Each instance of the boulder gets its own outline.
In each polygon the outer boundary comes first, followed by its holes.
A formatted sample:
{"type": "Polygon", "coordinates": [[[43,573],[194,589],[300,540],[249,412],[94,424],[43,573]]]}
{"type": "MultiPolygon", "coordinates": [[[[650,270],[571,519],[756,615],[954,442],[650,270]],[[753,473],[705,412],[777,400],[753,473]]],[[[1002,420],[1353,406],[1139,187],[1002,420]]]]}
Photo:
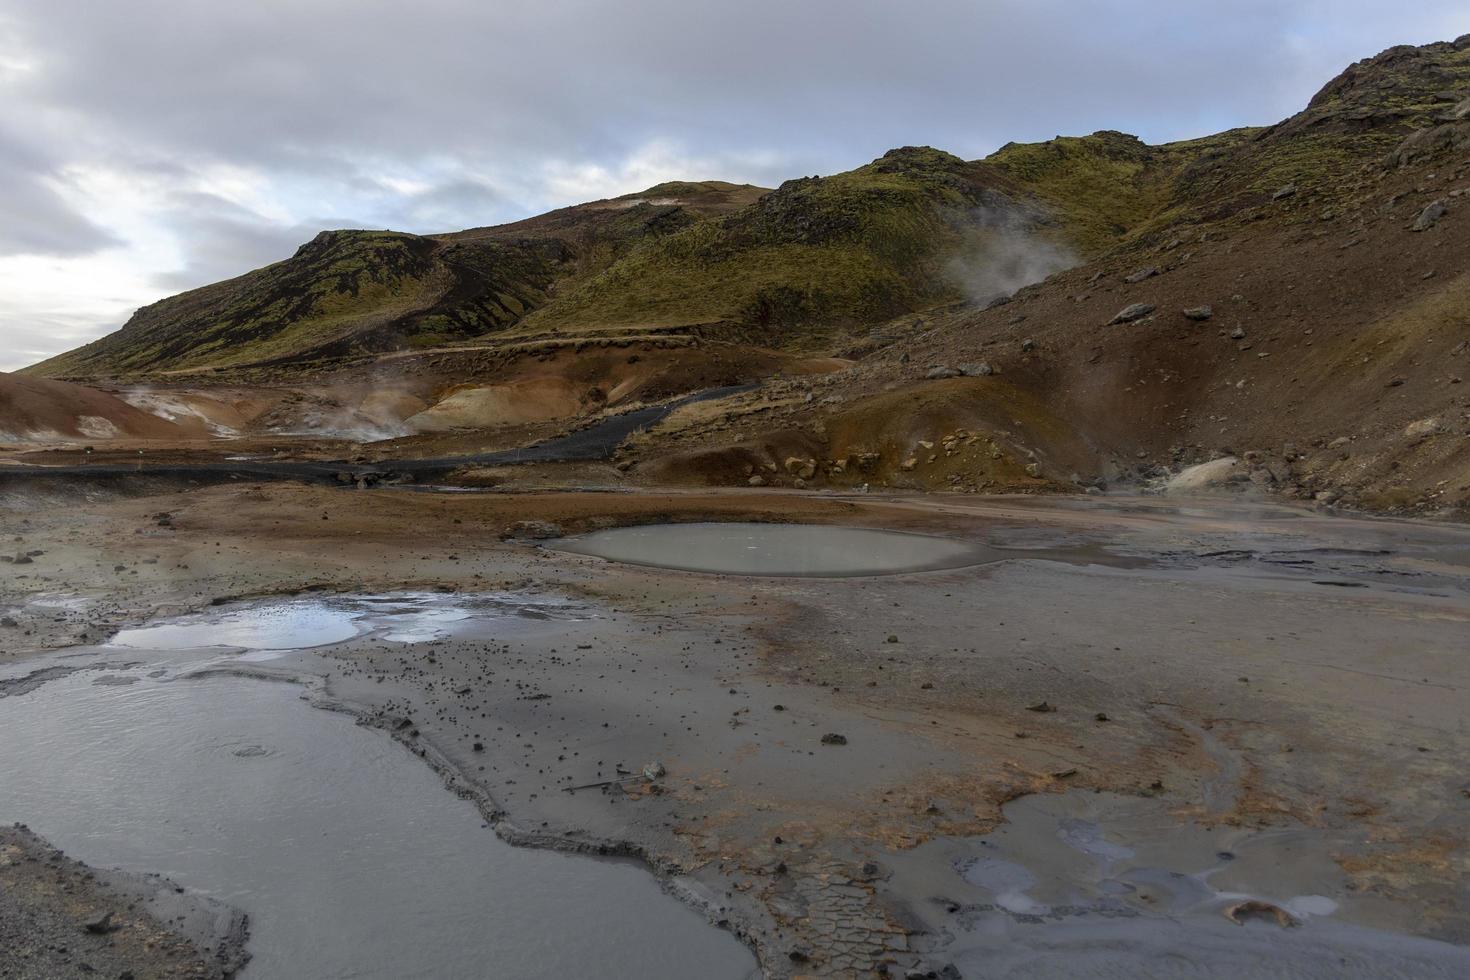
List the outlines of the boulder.
{"type": "Polygon", "coordinates": [[[1443,424],[1439,418],[1430,417],[1412,422],[1404,429],[1403,434],[1405,438],[1418,441],[1435,435],[1443,430],[1443,424]]]}
{"type": "Polygon", "coordinates": [[[1437,199],[1425,207],[1416,218],[1409,230],[1415,232],[1421,232],[1429,230],[1443,217],[1447,214],[1448,209],[1443,199],[1437,199]]]}
{"type": "Polygon", "coordinates": [[[1134,322],[1154,312],[1156,306],[1146,303],[1135,303],[1127,306],[1117,313],[1110,321],[1110,325],[1134,322]]]}
{"type": "Polygon", "coordinates": [[[1166,494],[1185,494],[1209,490],[1240,482],[1247,477],[1244,464],[1235,456],[1227,456],[1185,468],[1166,482],[1163,488],[1166,494]]]}

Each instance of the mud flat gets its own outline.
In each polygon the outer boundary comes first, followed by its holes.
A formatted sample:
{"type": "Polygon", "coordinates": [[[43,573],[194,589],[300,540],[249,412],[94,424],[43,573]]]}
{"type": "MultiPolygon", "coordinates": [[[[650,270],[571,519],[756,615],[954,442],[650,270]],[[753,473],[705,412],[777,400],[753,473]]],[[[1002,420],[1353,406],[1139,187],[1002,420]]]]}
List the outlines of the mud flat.
{"type": "MultiPolygon", "coordinates": [[[[9,690],[0,708],[65,687],[116,693],[94,671],[38,672],[87,664],[110,636],[109,659],[145,659],[120,629],[234,628],[250,610],[319,599],[349,613],[344,635],[303,651],[214,651],[230,671],[297,676],[410,749],[423,776],[477,802],[496,831],[514,842],[642,859],[696,909],[749,942],[768,976],[926,973],[1055,975],[1059,964],[1166,975],[1243,976],[1284,963],[1306,970],[1327,948],[1344,950],[1344,975],[1452,976],[1465,972],[1470,795],[1463,769],[1470,600],[1470,531],[1456,526],[1327,517],[1287,507],[1133,499],[893,498],[771,493],[444,495],[242,486],[136,499],[12,498],[4,516],[33,562],[0,568],[9,690]],[[879,576],[779,577],[691,572],[614,562],[502,537],[525,519],[555,522],[572,535],[631,525],[741,521],[840,525],[937,535],[1000,558],[975,565],[879,576]],[[392,593],[434,616],[391,630],[363,628],[349,597],[392,593]],[[1079,951],[1106,942],[1115,959],[1079,951]]],[[[301,687],[215,677],[216,681],[300,696],[301,687]]],[[[399,894],[395,914],[413,916],[415,899],[399,894]]]]}

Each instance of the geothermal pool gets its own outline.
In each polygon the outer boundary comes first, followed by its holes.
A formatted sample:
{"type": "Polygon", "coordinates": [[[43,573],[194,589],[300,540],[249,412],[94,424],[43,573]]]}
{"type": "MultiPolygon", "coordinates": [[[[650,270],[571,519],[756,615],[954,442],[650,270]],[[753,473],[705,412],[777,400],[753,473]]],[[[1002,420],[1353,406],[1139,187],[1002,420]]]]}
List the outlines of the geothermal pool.
{"type": "MultiPolygon", "coordinates": [[[[0,782],[0,820],[24,822],[81,862],[139,872],[156,872],[243,910],[250,916],[248,980],[283,977],[683,977],[698,963],[700,976],[735,979],[755,975],[755,959],[741,943],[662,890],[654,877],[635,863],[512,847],[489,830],[476,806],[447,792],[435,772],[384,733],[356,726],[351,716],[310,707],[300,684],[215,673],[245,658],[289,666],[291,637],[312,646],[370,633],[387,642],[414,643],[452,629],[487,629],[522,616],[573,615],[561,602],[413,595],[283,600],[241,606],[123,632],[110,644],[50,660],[56,679],[12,687],[0,699],[0,728],[5,738],[5,776],[0,782]]],[[[36,670],[35,663],[6,669],[6,677],[36,670]]]]}
{"type": "Polygon", "coordinates": [[[886,574],[956,568],[996,559],[1000,554],[986,547],[947,538],[886,530],[821,525],[715,522],[637,526],[601,531],[556,542],[557,549],[625,563],[690,571],[743,575],[832,577],[886,574]]]}

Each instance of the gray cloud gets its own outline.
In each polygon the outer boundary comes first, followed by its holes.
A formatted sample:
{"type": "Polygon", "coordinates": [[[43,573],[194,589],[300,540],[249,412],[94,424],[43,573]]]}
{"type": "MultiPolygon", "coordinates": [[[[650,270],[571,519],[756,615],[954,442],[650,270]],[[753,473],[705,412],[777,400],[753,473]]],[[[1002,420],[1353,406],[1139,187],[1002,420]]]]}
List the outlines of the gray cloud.
{"type": "Polygon", "coordinates": [[[160,289],[177,292],[239,275],[251,269],[288,258],[300,243],[311,237],[322,225],[336,222],[280,224],[216,195],[189,191],[178,196],[167,218],[168,223],[187,244],[185,266],[159,273],[154,280],[160,289]]]}
{"type": "Polygon", "coordinates": [[[86,254],[120,242],[74,209],[45,181],[53,166],[0,129],[0,198],[3,202],[3,216],[0,220],[0,256],[21,254],[70,255],[86,254]]]}

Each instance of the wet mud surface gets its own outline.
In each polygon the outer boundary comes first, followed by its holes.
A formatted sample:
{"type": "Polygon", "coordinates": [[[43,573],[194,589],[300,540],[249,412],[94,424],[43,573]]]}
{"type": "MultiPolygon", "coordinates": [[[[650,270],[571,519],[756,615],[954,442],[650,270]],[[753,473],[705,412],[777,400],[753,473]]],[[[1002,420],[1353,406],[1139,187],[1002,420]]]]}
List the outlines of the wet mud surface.
{"type": "MultiPolygon", "coordinates": [[[[1081,964],[1096,975],[1249,976],[1289,963],[1298,975],[1454,975],[1464,961],[1470,796],[1463,772],[1470,533],[1452,526],[1326,518],[1288,509],[1137,501],[899,498],[758,494],[480,496],[388,493],[354,497],[275,487],[211,489],[177,497],[94,502],[58,516],[40,505],[10,512],[37,565],[4,569],[8,679],[31,677],[46,649],[103,641],[124,629],[193,627],[303,598],[334,603],[353,635],[299,652],[223,653],[231,672],[299,674],[406,747],[516,844],[637,856],[693,907],[746,940],[769,976],[957,971],[959,976],[1055,975],[1059,964],[1081,964]],[[500,540],[512,517],[557,521],[573,533],[622,524],[719,518],[834,523],[941,535],[1008,556],[984,565],[875,577],[775,578],[652,569],[500,540]],[[352,596],[388,592],[444,596],[495,595],[521,613],[419,622],[396,639],[355,619],[352,596]],[[1312,972],[1327,948],[1342,950],[1341,973],[1312,972]]],[[[27,698],[63,684],[93,685],[95,671],[31,679],[27,698]]],[[[115,644],[109,656],[137,661],[139,650],[115,644]]]]}

